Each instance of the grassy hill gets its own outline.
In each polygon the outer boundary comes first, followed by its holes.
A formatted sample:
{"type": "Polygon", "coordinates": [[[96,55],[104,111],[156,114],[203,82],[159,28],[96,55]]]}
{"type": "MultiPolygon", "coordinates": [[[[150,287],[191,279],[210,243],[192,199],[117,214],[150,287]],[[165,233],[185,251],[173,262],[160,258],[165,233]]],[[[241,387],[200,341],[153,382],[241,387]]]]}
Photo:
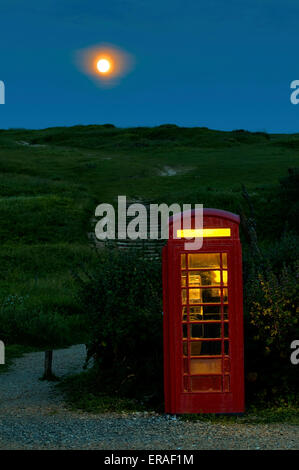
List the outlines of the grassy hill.
{"type": "Polygon", "coordinates": [[[28,309],[40,304],[45,309],[69,311],[76,310],[73,281],[70,271],[83,262],[96,264],[97,260],[88,243],[87,235],[95,207],[101,202],[114,202],[117,195],[160,202],[201,203],[205,206],[237,211],[242,203],[241,184],[245,184],[263,218],[261,232],[267,237],[273,234],[273,211],[268,223],[267,206],[273,197],[273,188],[277,187],[279,179],[286,175],[288,168],[298,166],[299,135],[271,135],[264,133],[251,133],[241,130],[222,132],[201,128],[180,128],[174,125],[165,125],[153,128],[142,127],[125,129],[120,129],[108,124],[37,130],[12,129],[0,131],[0,303],[9,295],[16,296],[13,301],[26,303],[28,309]]]}

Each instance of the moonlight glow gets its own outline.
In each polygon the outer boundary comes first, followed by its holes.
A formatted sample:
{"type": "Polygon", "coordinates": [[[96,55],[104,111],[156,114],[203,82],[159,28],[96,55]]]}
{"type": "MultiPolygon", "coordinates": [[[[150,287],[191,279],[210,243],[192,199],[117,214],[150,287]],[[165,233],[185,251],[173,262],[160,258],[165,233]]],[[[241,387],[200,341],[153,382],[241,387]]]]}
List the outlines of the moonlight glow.
{"type": "Polygon", "coordinates": [[[99,59],[97,63],[97,68],[100,73],[106,73],[110,71],[111,66],[110,62],[106,59],[99,59]]]}
{"type": "Polygon", "coordinates": [[[106,87],[113,87],[117,85],[122,77],[126,75],[132,70],[134,63],[133,56],[125,51],[113,45],[104,43],[106,44],[95,45],[81,50],[76,51],[76,60],[77,64],[82,71],[82,72],[86,74],[98,85],[106,87]]]}

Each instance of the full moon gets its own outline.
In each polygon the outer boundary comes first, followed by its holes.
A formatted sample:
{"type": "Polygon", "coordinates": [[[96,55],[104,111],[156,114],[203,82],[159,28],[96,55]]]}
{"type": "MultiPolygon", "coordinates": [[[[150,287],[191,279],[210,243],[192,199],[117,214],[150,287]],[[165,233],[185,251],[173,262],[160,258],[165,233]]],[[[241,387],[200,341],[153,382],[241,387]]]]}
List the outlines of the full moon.
{"type": "Polygon", "coordinates": [[[107,73],[111,67],[111,66],[110,62],[106,59],[100,59],[97,63],[97,68],[100,73],[107,73]]]}

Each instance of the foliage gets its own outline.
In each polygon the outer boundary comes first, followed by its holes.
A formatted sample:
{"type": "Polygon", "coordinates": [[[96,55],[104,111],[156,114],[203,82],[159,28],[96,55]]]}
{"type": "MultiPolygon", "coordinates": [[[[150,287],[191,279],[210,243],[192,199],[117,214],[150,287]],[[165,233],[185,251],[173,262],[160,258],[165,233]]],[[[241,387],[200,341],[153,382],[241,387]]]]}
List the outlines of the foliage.
{"type": "Polygon", "coordinates": [[[137,411],[142,411],[147,408],[139,401],[133,398],[122,397],[115,393],[111,393],[109,389],[105,390],[103,381],[101,379],[101,375],[97,373],[95,367],[79,374],[65,378],[58,385],[59,389],[64,393],[66,401],[72,409],[78,409],[89,412],[95,413],[114,412],[137,411]]]}
{"type": "Polygon", "coordinates": [[[299,168],[288,168],[288,176],[280,179],[280,183],[281,208],[283,214],[286,219],[287,225],[289,230],[293,230],[299,233],[299,168]]]}
{"type": "Polygon", "coordinates": [[[131,252],[120,253],[112,251],[101,255],[98,269],[86,280],[81,277],[80,303],[85,311],[90,330],[91,341],[88,345],[88,356],[95,359],[95,370],[100,376],[105,388],[109,388],[122,395],[140,397],[150,400],[160,397],[162,388],[162,303],[161,270],[160,262],[153,260],[149,261],[142,258],[137,253],[131,252]]]}
{"type": "Polygon", "coordinates": [[[266,355],[271,352],[279,355],[284,358],[288,355],[289,346],[292,340],[299,335],[299,264],[294,268],[284,266],[280,275],[275,275],[270,266],[265,273],[259,273],[257,277],[251,280],[249,290],[251,291],[250,306],[250,321],[252,325],[256,327],[257,333],[254,339],[262,341],[266,355]]]}
{"type": "Polygon", "coordinates": [[[288,265],[271,265],[271,258],[265,258],[265,250],[262,259],[256,263],[251,262],[248,276],[245,283],[245,358],[247,385],[247,397],[249,401],[266,405],[273,404],[280,406],[283,399],[283,405],[290,403],[298,403],[297,390],[298,380],[296,367],[289,362],[291,353],[290,346],[291,342],[299,337],[299,289],[298,276],[299,272],[298,265],[294,260],[288,265]]]}
{"type": "Polygon", "coordinates": [[[42,307],[30,310],[26,304],[27,298],[16,295],[9,295],[4,299],[0,308],[0,337],[5,343],[10,344],[28,345],[36,347],[51,348],[63,347],[80,342],[84,339],[84,324],[80,315],[70,315],[66,316],[56,312],[45,312],[42,307]]]}

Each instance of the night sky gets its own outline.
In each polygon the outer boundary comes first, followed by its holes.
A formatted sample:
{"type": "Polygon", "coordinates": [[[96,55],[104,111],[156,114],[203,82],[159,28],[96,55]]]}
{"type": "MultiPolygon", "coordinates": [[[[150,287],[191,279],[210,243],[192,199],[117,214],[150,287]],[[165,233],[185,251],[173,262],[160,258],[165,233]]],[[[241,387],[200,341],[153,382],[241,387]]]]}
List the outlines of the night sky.
{"type": "Polygon", "coordinates": [[[0,128],[41,128],[53,126],[112,123],[119,127],[136,126],[151,126],[172,122],[181,126],[201,126],[223,130],[242,129],[273,132],[299,132],[299,106],[290,103],[290,83],[299,78],[299,0],[104,0],[0,0],[0,78],[6,85],[6,104],[0,106],[0,128]],[[135,67],[113,87],[101,88],[78,67],[74,58],[77,50],[108,42],[135,57],[135,67]]]}

